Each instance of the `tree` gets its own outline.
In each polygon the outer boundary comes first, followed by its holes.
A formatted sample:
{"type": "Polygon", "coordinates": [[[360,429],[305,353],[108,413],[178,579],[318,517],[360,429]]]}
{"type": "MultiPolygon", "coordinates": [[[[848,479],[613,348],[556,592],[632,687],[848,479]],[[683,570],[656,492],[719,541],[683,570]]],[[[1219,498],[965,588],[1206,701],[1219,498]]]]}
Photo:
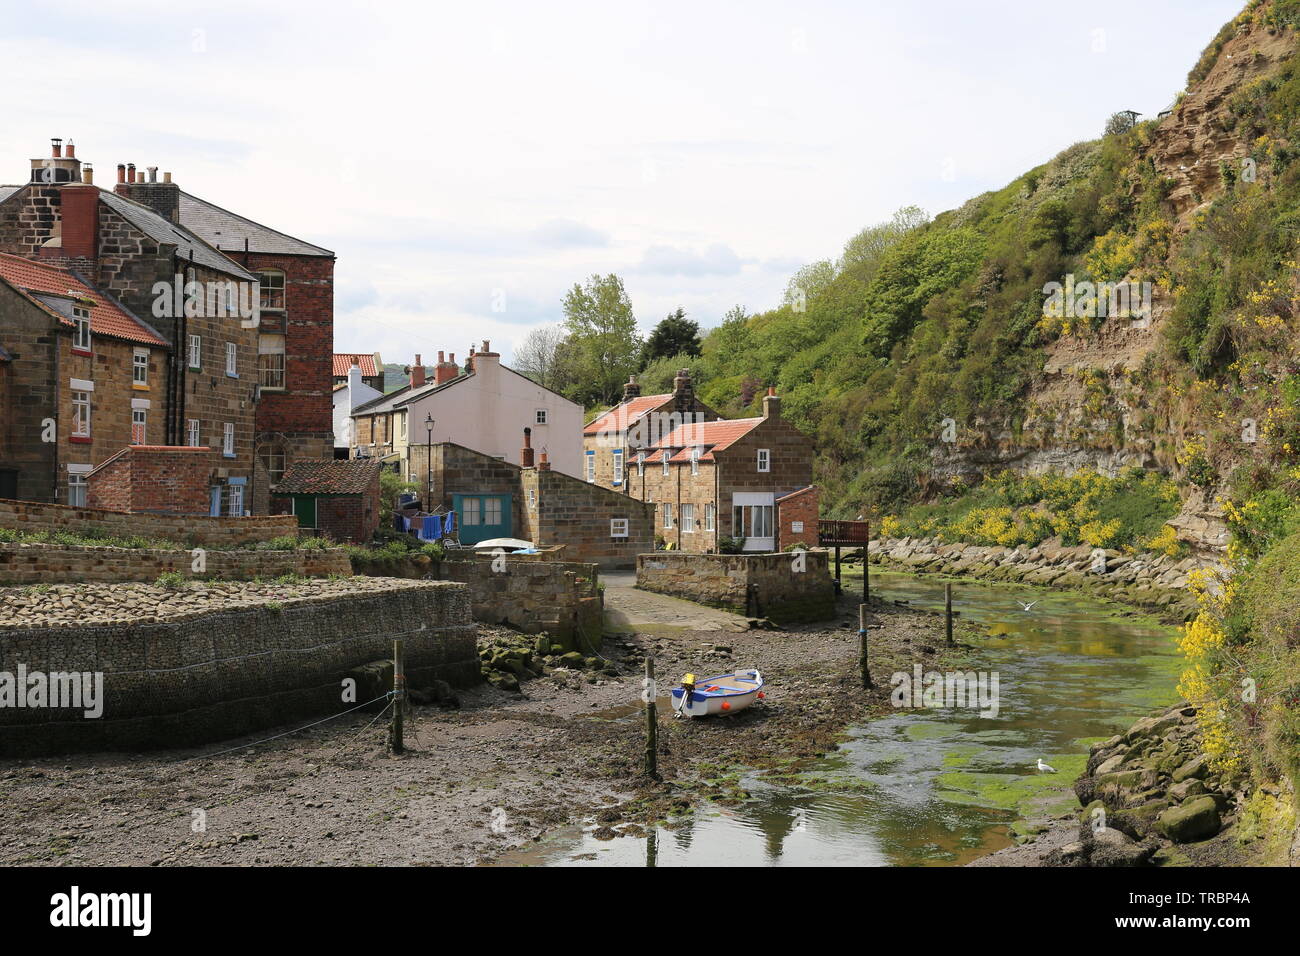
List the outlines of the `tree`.
{"type": "Polygon", "coordinates": [[[687,318],[683,309],[679,307],[656,326],[646,341],[642,356],[643,368],[658,359],[669,356],[681,355],[696,356],[700,354],[700,331],[698,323],[687,318]]]}
{"type": "Polygon", "coordinates": [[[586,404],[595,401],[610,405],[621,397],[622,386],[638,369],[641,344],[631,303],[620,278],[614,274],[604,276],[592,275],[584,285],[575,284],[562,301],[576,381],[568,397],[586,404]]]}
{"type": "Polygon", "coordinates": [[[846,243],[840,262],[840,271],[852,273],[859,281],[866,283],[874,277],[884,253],[909,232],[926,224],[929,220],[928,214],[919,206],[911,205],[900,208],[894,213],[890,220],[864,229],[846,243]]]}
{"type": "Polygon", "coordinates": [[[530,331],[516,348],[514,354],[514,369],[543,387],[558,391],[560,376],[560,354],[566,335],[564,327],[559,324],[538,327],[530,331]]]}
{"type": "Polygon", "coordinates": [[[791,306],[798,312],[805,311],[807,304],[828,288],[837,276],[834,264],[829,260],[820,260],[804,266],[790,279],[784,294],[784,304],[791,306]]]}

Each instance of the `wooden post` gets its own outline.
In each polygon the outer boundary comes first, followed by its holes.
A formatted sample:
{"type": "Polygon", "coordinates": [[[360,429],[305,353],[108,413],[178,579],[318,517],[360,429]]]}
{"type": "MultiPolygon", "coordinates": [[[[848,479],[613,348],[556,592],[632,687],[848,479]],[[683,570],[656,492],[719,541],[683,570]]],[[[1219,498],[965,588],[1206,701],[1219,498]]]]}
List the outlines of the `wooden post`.
{"type": "Polygon", "coordinates": [[[842,593],[841,576],[841,556],[840,545],[835,545],[835,586],[836,594],[842,593]]]}
{"type": "Polygon", "coordinates": [[[953,622],[952,599],[952,584],[949,582],[945,584],[945,634],[947,643],[953,643],[953,622]]]}
{"type": "Polygon", "coordinates": [[[390,730],[390,741],[392,752],[401,754],[404,750],[403,727],[406,690],[406,681],[404,671],[404,654],[403,641],[398,639],[394,641],[393,654],[394,672],[393,685],[393,711],[390,730]]]}
{"type": "Polygon", "coordinates": [[[868,546],[864,544],[863,551],[863,603],[869,605],[870,601],[869,576],[869,557],[868,546]]]}
{"type": "Polygon", "coordinates": [[[869,662],[867,628],[867,605],[862,603],[859,607],[859,618],[860,664],[862,684],[864,688],[871,689],[873,685],[869,670],[869,662]]]}
{"type": "Polygon", "coordinates": [[[645,659],[645,668],[644,697],[646,704],[646,737],[645,770],[646,775],[654,779],[658,779],[657,768],[657,731],[656,708],[657,689],[655,682],[654,658],[648,654],[645,659]]]}

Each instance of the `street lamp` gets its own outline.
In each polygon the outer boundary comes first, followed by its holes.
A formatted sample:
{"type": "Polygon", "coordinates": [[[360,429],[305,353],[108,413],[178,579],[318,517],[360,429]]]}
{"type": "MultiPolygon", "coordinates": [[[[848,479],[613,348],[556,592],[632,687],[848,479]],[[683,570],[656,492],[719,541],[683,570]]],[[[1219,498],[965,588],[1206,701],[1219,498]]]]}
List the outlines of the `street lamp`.
{"type": "Polygon", "coordinates": [[[429,514],[433,511],[431,498],[432,492],[432,432],[435,421],[429,413],[426,417],[427,444],[426,451],[426,465],[427,469],[426,484],[425,509],[429,514]]]}

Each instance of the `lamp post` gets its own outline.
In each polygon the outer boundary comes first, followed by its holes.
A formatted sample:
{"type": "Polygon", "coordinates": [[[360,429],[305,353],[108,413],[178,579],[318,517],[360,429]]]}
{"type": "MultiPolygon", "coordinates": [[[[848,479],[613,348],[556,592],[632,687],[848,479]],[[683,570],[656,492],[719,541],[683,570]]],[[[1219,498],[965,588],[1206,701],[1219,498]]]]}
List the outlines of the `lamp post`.
{"type": "Polygon", "coordinates": [[[432,491],[432,432],[435,422],[430,413],[426,415],[426,421],[427,442],[426,449],[426,485],[425,508],[426,512],[432,512],[432,507],[431,497],[432,491]]]}

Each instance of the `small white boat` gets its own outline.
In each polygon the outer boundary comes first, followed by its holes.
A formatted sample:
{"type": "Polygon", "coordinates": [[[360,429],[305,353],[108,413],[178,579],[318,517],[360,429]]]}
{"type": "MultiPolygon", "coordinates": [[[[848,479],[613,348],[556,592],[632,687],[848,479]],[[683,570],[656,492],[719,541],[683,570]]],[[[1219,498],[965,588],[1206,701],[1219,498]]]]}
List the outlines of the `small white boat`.
{"type": "Polygon", "coordinates": [[[693,674],[687,674],[683,679],[682,686],[672,689],[672,705],[676,716],[692,717],[733,714],[748,707],[756,700],[764,698],[764,680],[758,670],[746,670],[710,678],[696,682],[693,674]]]}

